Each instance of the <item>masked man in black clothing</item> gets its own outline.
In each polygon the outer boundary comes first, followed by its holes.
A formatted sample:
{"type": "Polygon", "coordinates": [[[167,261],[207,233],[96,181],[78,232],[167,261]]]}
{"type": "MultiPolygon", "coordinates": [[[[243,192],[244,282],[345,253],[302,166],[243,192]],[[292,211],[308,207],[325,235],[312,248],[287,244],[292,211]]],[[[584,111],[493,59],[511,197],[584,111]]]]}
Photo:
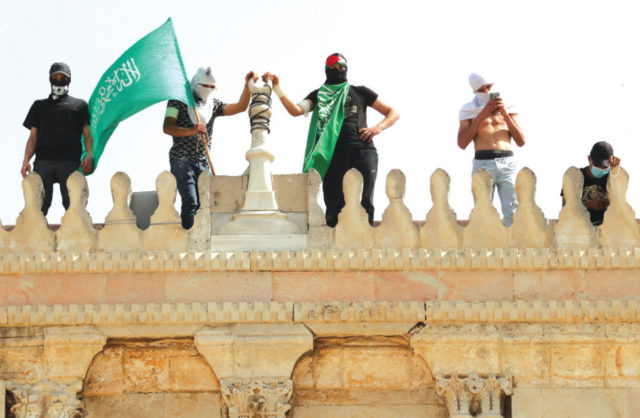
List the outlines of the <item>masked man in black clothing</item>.
{"type": "Polygon", "coordinates": [[[306,148],[303,171],[307,172],[312,167],[317,170],[323,179],[323,191],[326,210],[326,224],[333,228],[337,223],[339,213],[345,204],[342,186],[343,175],[351,168],[355,168],[362,173],[364,182],[361,204],[368,213],[369,223],[372,224],[374,215],[373,196],[378,164],[378,155],[372,138],[396,122],[400,116],[393,108],[380,100],[375,92],[364,86],[352,86],[347,81],[347,60],[342,54],[334,53],[327,58],[325,64],[326,81],[320,88],[313,91],[301,102],[294,104],[281,90],[278,77],[271,73],[264,73],[263,80],[273,80],[273,89],[288,112],[293,116],[305,115],[313,111],[306,148]],[[366,114],[367,107],[372,107],[385,117],[374,127],[367,127],[366,114]]]}
{"type": "Polygon", "coordinates": [[[620,159],[614,155],[612,146],[607,141],[601,141],[594,144],[588,157],[589,165],[580,169],[583,175],[583,186],[581,199],[590,216],[591,223],[595,226],[601,225],[603,222],[604,214],[610,203],[607,188],[607,184],[610,172],[620,164],[620,159]]]}
{"type": "Polygon", "coordinates": [[[91,173],[94,167],[93,154],[93,138],[90,131],[88,106],[85,101],[68,95],[71,73],[69,66],[61,61],[51,65],[50,72],[51,93],[48,98],[34,101],[23,124],[30,132],[21,169],[21,173],[23,177],[29,174],[32,170],[30,163],[32,156],[36,156],[33,169],[42,178],[44,189],[44,196],[42,212],[46,215],[51,204],[53,184],[59,182],[62,200],[65,211],[69,206],[69,199],[66,182],[68,177],[80,167],[85,174],[91,173]],[[87,153],[84,159],[80,161],[82,151],[81,136],[84,135],[84,143],[87,153]]]}

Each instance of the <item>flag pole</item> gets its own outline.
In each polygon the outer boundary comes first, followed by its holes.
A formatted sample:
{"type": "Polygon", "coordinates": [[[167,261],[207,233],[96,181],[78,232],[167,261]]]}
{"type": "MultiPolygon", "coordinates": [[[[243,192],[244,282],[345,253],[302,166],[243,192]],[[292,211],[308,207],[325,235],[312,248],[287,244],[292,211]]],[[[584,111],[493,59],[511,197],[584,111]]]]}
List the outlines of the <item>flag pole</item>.
{"type": "MultiPolygon", "coordinates": [[[[206,132],[206,128],[205,131],[204,135],[200,134],[198,134],[199,137],[203,144],[205,153],[207,157],[210,169],[212,175],[215,175],[215,172],[208,146],[208,142],[209,140],[207,130],[206,132]]],[[[200,120],[198,112],[196,108],[195,107],[193,108],[196,121],[197,124],[199,124],[200,120]]]]}

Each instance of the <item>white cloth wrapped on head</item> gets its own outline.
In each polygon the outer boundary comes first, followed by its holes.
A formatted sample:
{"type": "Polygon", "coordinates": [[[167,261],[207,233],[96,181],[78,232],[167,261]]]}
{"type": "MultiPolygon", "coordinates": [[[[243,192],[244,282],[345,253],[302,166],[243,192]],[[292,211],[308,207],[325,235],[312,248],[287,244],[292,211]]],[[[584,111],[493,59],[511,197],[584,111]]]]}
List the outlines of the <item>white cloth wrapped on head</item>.
{"type": "MultiPolygon", "coordinates": [[[[191,87],[196,100],[196,107],[198,114],[200,123],[208,123],[211,118],[213,110],[213,100],[211,100],[211,95],[215,88],[216,80],[212,73],[211,67],[204,68],[200,67],[197,71],[191,81],[191,87]],[[212,88],[203,86],[202,84],[215,86],[212,88]]],[[[190,106],[188,110],[192,123],[196,124],[198,121],[195,116],[193,109],[190,106]]]]}

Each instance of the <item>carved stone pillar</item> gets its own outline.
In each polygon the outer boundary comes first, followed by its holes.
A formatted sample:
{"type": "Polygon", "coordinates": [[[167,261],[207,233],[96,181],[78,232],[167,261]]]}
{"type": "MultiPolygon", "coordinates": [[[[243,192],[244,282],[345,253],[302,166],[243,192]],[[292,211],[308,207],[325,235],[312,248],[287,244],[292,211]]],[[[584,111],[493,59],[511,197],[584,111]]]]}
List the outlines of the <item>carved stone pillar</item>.
{"type": "Polygon", "coordinates": [[[239,324],[231,327],[205,328],[196,334],[194,341],[198,350],[206,359],[220,381],[225,409],[222,414],[230,418],[235,417],[259,418],[266,417],[283,417],[290,408],[289,401],[292,395],[293,383],[290,377],[298,358],[313,347],[313,337],[307,328],[299,324],[239,324]]]}
{"type": "Polygon", "coordinates": [[[18,418],[73,418],[85,416],[81,401],[77,397],[78,392],[82,389],[82,381],[78,380],[69,384],[62,384],[49,381],[42,381],[35,384],[21,383],[6,381],[6,388],[13,393],[17,403],[11,407],[11,412],[18,418]]]}
{"type": "Polygon", "coordinates": [[[498,378],[494,375],[490,375],[486,377],[482,377],[476,374],[471,374],[465,377],[457,375],[444,376],[439,375],[436,380],[436,392],[445,400],[450,418],[472,417],[472,409],[479,409],[479,411],[475,411],[473,416],[477,416],[489,418],[502,418],[501,407],[501,400],[504,395],[510,395],[512,392],[512,382],[511,378],[503,377],[498,378]]]}
{"type": "Polygon", "coordinates": [[[221,387],[223,399],[228,409],[228,414],[229,418],[237,418],[244,417],[257,418],[270,417],[285,418],[286,414],[291,408],[289,401],[292,395],[292,379],[286,379],[259,380],[249,381],[242,379],[237,380],[229,379],[221,380],[221,387]]]}
{"type": "Polygon", "coordinates": [[[471,417],[470,408],[471,399],[469,391],[467,389],[467,380],[456,375],[448,377],[438,376],[436,380],[436,391],[438,395],[444,398],[450,418],[454,418],[471,417]]]}

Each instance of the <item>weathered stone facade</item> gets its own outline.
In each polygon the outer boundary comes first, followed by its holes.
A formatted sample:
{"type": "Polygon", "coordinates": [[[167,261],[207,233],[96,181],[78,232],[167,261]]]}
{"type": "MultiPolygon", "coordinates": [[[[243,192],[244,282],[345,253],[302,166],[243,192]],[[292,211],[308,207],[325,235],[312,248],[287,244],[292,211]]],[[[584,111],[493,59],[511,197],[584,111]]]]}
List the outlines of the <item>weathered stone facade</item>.
{"type": "Polygon", "coordinates": [[[578,197],[580,177],[569,168],[563,182],[566,204],[553,228],[535,204],[535,175],[528,169],[519,173],[517,187],[520,205],[511,228],[504,228],[488,198],[490,180],[481,172],[474,175],[476,206],[464,228],[447,202],[449,176],[437,169],[430,184],[434,205],[423,223],[415,222],[403,202],[405,176],[398,170],[389,174],[387,188],[390,204],[378,226],[370,227],[358,205],[359,175],[350,173],[344,182],[349,204],[335,229],[326,227],[318,198],[318,174],[273,177],[273,187],[279,209],[304,232],[305,249],[282,249],[288,238],[256,234],[249,250],[212,250],[219,230],[242,206],[247,177],[200,176],[202,206],[191,231],[182,230],[173,206],[176,182],[164,172],[157,183],[160,204],[147,231],[138,230],[127,203],[131,190],[128,176],[118,172],[112,182],[114,206],[101,229],[96,228],[85,208],[88,191],[81,175],[70,178],[71,207],[54,233],[40,212],[41,182],[35,173],[24,179],[25,207],[13,228],[0,228],[0,401],[7,406],[0,414],[18,417],[286,417],[636,417],[640,412],[640,231],[625,197],[629,178],[624,171],[610,179],[611,206],[601,227],[592,227],[578,197]]]}

